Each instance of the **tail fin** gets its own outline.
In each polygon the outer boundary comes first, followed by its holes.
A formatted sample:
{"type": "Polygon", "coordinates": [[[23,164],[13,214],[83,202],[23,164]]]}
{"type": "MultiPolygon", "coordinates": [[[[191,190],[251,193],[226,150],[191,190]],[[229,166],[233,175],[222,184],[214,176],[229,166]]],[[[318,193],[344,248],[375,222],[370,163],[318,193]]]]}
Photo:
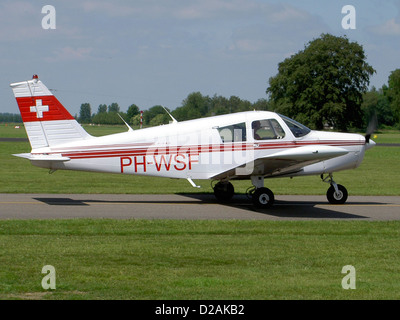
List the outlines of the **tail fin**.
{"type": "Polygon", "coordinates": [[[91,137],[80,125],[49,90],[38,78],[35,74],[32,80],[15,83],[10,84],[16,99],[32,149],[44,147],[50,147],[68,142],[86,139],[91,137]]]}

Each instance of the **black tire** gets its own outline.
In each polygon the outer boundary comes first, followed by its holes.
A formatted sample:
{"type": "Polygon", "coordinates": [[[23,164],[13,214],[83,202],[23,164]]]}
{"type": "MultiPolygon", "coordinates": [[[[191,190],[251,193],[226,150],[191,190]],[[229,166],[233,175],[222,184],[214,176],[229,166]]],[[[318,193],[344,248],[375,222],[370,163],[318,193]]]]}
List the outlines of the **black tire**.
{"type": "Polygon", "coordinates": [[[252,196],[252,200],[255,207],[260,208],[268,208],[272,206],[274,202],[274,195],[273,193],[270,189],[263,187],[255,190],[252,196]]]}
{"type": "Polygon", "coordinates": [[[343,186],[339,184],[337,185],[339,192],[337,195],[335,192],[335,188],[332,186],[328,189],[326,195],[329,202],[329,203],[334,204],[343,204],[347,201],[348,195],[347,189],[343,186]]]}
{"type": "Polygon", "coordinates": [[[229,181],[225,182],[221,182],[220,180],[214,187],[214,194],[218,201],[226,202],[227,201],[231,200],[234,194],[234,189],[233,185],[229,181]]]}

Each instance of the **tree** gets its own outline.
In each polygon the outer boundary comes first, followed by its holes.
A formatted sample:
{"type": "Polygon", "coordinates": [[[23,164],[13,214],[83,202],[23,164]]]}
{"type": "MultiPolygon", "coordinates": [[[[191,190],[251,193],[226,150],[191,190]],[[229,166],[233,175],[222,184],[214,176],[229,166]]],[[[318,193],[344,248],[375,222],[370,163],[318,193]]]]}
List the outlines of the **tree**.
{"type": "Polygon", "coordinates": [[[21,114],[2,113],[0,113],[0,114],[0,122],[8,123],[12,122],[17,123],[21,123],[22,121],[22,119],[21,114]]]}
{"type": "Polygon", "coordinates": [[[322,129],[325,123],[344,131],[351,126],[362,127],[362,114],[361,110],[362,94],[366,92],[369,82],[369,78],[375,71],[367,62],[362,46],[355,42],[351,42],[345,37],[338,37],[323,33],[319,38],[309,42],[305,49],[279,63],[277,76],[269,78],[269,86],[267,90],[276,111],[283,113],[315,129],[322,129]]]}
{"type": "Polygon", "coordinates": [[[97,114],[104,113],[108,112],[107,111],[107,105],[103,104],[100,104],[98,108],[98,110],[97,114]]]}
{"type": "Polygon", "coordinates": [[[91,121],[92,116],[91,115],[91,107],[89,103],[83,103],[80,108],[79,121],[82,123],[90,123],[91,121]]]}
{"type": "Polygon", "coordinates": [[[270,110],[270,104],[268,100],[266,99],[260,99],[258,100],[252,104],[252,108],[256,110],[266,110],[264,111],[270,110]]]}
{"type": "Polygon", "coordinates": [[[389,77],[388,83],[387,96],[388,96],[391,108],[397,123],[400,124],[400,69],[396,69],[395,71],[392,71],[389,77]]]}
{"type": "Polygon", "coordinates": [[[118,104],[119,103],[112,103],[112,104],[108,106],[108,112],[110,113],[114,112],[116,113],[120,112],[120,108],[118,104]]]}
{"type": "Polygon", "coordinates": [[[130,119],[132,125],[135,126],[139,126],[140,124],[140,114],[138,114],[136,115],[130,119]]]}
{"type": "Polygon", "coordinates": [[[154,116],[149,122],[150,126],[157,126],[163,124],[168,124],[170,119],[170,117],[164,112],[164,114],[160,113],[154,116]]]}
{"type": "Polygon", "coordinates": [[[158,125],[163,123],[166,124],[170,121],[167,120],[170,119],[168,115],[165,111],[163,107],[159,105],[156,105],[147,110],[143,112],[143,123],[146,125],[158,125]],[[160,117],[162,116],[157,117],[157,120],[152,123],[151,124],[152,119],[153,119],[160,114],[164,116],[160,117]]]}
{"type": "Polygon", "coordinates": [[[127,113],[127,117],[130,123],[133,123],[133,118],[139,114],[140,113],[139,108],[137,105],[133,104],[128,108],[127,113]]]}
{"type": "Polygon", "coordinates": [[[204,96],[199,92],[194,92],[189,94],[187,98],[182,102],[182,106],[174,110],[173,115],[179,121],[199,118],[207,114],[209,110],[210,106],[210,99],[208,96],[204,96]]]}
{"type": "Polygon", "coordinates": [[[370,120],[374,114],[376,114],[378,123],[379,126],[383,125],[392,126],[395,124],[393,114],[390,105],[388,97],[383,93],[384,89],[377,91],[374,86],[371,90],[363,95],[363,102],[361,107],[364,115],[364,127],[366,128],[370,120]]]}
{"type": "Polygon", "coordinates": [[[229,109],[228,105],[229,103],[228,99],[222,96],[220,96],[214,95],[211,99],[211,116],[218,115],[226,114],[229,113],[229,109]]]}
{"type": "Polygon", "coordinates": [[[105,124],[107,123],[108,113],[106,112],[99,112],[93,116],[92,119],[92,123],[97,124],[105,124]]]}

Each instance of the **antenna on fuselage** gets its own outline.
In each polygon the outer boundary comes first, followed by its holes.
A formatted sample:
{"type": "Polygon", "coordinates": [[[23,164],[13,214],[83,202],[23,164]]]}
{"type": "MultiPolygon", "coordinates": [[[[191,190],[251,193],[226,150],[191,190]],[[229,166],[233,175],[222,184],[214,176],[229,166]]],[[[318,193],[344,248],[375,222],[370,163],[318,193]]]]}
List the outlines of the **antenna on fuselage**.
{"type": "Polygon", "coordinates": [[[122,117],[119,113],[117,113],[118,115],[128,128],[128,132],[130,131],[134,131],[133,130],[129,125],[122,117]]]}
{"type": "Polygon", "coordinates": [[[173,123],[178,123],[178,122],[170,113],[164,106],[162,106],[163,108],[171,118],[173,123]]]}

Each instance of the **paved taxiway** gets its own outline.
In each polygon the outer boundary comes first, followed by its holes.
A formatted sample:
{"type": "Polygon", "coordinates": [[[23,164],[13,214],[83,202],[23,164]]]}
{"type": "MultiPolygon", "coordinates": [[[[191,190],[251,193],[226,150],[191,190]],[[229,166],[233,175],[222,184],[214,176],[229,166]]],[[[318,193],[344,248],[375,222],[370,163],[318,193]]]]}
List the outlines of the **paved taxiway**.
{"type": "Polygon", "coordinates": [[[61,219],[77,218],[154,219],[189,219],[193,220],[212,219],[274,220],[300,220],[323,219],[384,220],[400,220],[400,197],[360,196],[350,196],[345,205],[330,205],[324,196],[276,196],[275,206],[266,210],[255,210],[246,196],[236,195],[229,204],[219,204],[212,194],[188,194],[180,195],[176,194],[160,195],[122,195],[104,194],[100,195],[82,194],[0,194],[0,219],[61,219]]]}

